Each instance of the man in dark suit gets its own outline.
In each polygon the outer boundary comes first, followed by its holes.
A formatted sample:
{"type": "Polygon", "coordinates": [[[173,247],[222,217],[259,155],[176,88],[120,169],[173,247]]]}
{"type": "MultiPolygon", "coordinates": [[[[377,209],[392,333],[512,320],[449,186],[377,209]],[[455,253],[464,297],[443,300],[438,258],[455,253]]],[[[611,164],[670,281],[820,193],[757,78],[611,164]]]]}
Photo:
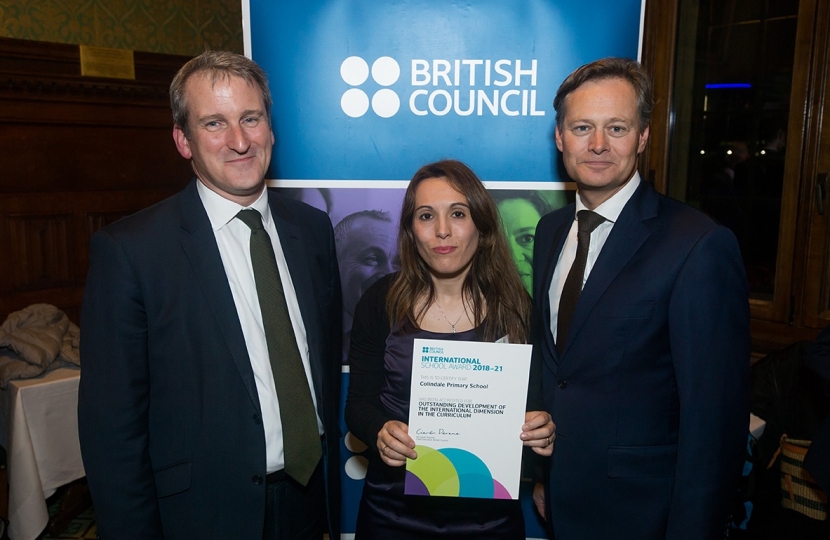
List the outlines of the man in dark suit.
{"type": "Polygon", "coordinates": [[[320,539],[325,531],[339,539],[338,425],[341,313],[340,283],[331,223],[325,213],[267,190],[264,180],[274,139],[270,124],[271,97],[264,72],[251,60],[233,53],[207,52],[185,64],[171,85],[175,146],[191,162],[196,177],[181,193],[97,232],[92,239],[89,272],[83,305],[81,354],[84,362],[79,394],[79,426],[82,451],[101,539],[320,539]],[[290,357],[295,395],[286,397],[283,372],[290,357]],[[274,285],[265,295],[259,271],[263,264],[274,285]],[[272,337],[270,321],[283,331],[279,342],[272,337]],[[310,422],[294,422],[303,410],[310,422]],[[241,216],[256,216],[251,226],[241,216]],[[255,249],[253,236],[264,240],[255,249]]]}
{"type": "Polygon", "coordinates": [[[555,139],[569,175],[577,184],[576,202],[542,218],[537,229],[534,257],[534,354],[542,366],[545,404],[557,427],[547,491],[536,498],[557,539],[722,539],[740,475],[748,432],[749,336],[748,291],[741,257],[733,234],[693,209],[656,193],[637,173],[637,159],[647,143],[653,98],[649,79],[636,61],[605,58],[577,69],[560,86],[553,105],[557,109],[555,139]]]}

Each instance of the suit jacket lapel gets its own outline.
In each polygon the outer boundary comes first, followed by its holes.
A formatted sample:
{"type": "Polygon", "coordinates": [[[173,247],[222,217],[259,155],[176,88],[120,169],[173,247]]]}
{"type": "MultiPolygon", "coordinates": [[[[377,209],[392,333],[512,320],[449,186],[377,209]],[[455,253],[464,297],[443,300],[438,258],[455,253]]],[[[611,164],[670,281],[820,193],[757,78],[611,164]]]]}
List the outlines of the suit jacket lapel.
{"type": "Polygon", "coordinates": [[[578,338],[580,330],[606,290],[650,235],[649,229],[645,226],[644,221],[657,215],[658,194],[643,180],[623,209],[603,247],[601,252],[585,284],[576,307],[562,355],[566,354],[573,341],[578,338]]]}
{"type": "Polygon", "coordinates": [[[321,329],[319,308],[317,304],[307,255],[309,247],[304,244],[302,232],[300,226],[294,222],[292,214],[279,200],[275,193],[269,189],[269,204],[289,271],[300,308],[307,339],[309,351],[309,360],[317,403],[321,403],[322,389],[322,376],[317,345],[323,337],[319,334],[321,329]]]}
{"type": "Polygon", "coordinates": [[[211,308],[211,312],[224,337],[248,393],[253,403],[259,408],[259,401],[252,368],[246,344],[217,244],[206,212],[199,196],[194,179],[179,195],[182,230],[181,241],[182,247],[191,265],[194,278],[199,285],[211,308]]]}

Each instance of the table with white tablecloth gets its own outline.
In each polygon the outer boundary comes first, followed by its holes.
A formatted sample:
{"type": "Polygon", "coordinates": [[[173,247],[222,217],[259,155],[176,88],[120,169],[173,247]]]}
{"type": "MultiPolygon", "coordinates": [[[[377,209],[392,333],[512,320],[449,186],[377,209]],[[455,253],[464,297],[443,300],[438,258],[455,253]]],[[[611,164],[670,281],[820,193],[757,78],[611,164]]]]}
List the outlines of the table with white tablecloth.
{"type": "Polygon", "coordinates": [[[78,438],[77,407],[80,369],[67,367],[54,370],[35,378],[11,381],[6,389],[0,391],[0,443],[7,451],[9,494],[9,536],[11,540],[34,540],[46,527],[49,519],[46,498],[52,495],[57,488],[85,476],[78,438]]]}

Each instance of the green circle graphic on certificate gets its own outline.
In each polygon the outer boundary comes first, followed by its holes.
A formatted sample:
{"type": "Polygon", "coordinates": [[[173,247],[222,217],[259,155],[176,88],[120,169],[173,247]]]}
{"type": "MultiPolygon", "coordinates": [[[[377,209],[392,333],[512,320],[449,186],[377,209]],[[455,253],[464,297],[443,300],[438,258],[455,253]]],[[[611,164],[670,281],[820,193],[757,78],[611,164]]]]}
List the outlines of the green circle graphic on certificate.
{"type": "Polygon", "coordinates": [[[418,458],[407,465],[407,472],[418,479],[428,495],[437,496],[488,498],[511,498],[498,482],[493,479],[487,466],[478,456],[468,451],[456,448],[446,448],[437,450],[427,446],[417,445],[414,450],[418,453],[418,458]]]}

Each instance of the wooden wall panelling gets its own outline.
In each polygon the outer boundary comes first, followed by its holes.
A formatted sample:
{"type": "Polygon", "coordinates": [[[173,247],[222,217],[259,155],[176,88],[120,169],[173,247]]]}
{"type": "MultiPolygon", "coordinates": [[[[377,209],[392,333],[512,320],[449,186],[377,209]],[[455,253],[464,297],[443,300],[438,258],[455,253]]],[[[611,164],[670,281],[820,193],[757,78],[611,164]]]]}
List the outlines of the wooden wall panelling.
{"type": "Polygon", "coordinates": [[[796,316],[808,326],[820,329],[830,324],[830,210],[827,206],[830,200],[826,193],[830,187],[830,121],[826,122],[830,116],[830,4],[820,1],[816,7],[815,15],[816,27],[813,37],[814,55],[811,68],[812,90],[805,103],[805,115],[809,120],[805,127],[807,143],[804,154],[803,183],[801,194],[801,210],[799,226],[808,231],[808,235],[802,235],[806,253],[803,264],[797,268],[804,292],[800,301],[796,305],[796,316]],[[822,184],[823,199],[819,200],[818,184],[822,184]]]}
{"type": "Polygon", "coordinates": [[[188,57],[135,52],[136,81],[81,77],[78,46],[0,38],[0,237],[0,322],[11,312],[34,303],[51,303],[64,310],[75,323],[79,322],[81,301],[88,262],[88,244],[91,234],[103,226],[158,201],[181,189],[193,174],[188,163],[178,155],[172,140],[168,90],[171,79],[188,57]]]}
{"type": "Polygon", "coordinates": [[[652,115],[648,145],[639,160],[639,169],[644,178],[653,184],[658,191],[666,193],[667,187],[666,176],[668,165],[669,141],[672,130],[672,90],[674,82],[674,61],[676,46],[678,7],[678,0],[667,0],[659,2],[645,2],[644,26],[646,30],[643,39],[641,63],[651,77],[654,91],[655,105],[652,115]]]}
{"type": "Polygon", "coordinates": [[[0,269],[0,311],[4,318],[11,312],[35,303],[50,303],[65,311],[72,321],[77,323],[80,319],[80,307],[88,260],[88,242],[92,234],[102,227],[168,196],[169,190],[146,190],[142,191],[46,193],[38,195],[25,194],[7,194],[0,196],[0,245],[7,246],[0,269]]]}
{"type": "Polygon", "coordinates": [[[9,224],[9,260],[22,262],[11,266],[11,287],[20,290],[33,289],[42,284],[68,284],[73,281],[72,270],[75,266],[70,260],[72,256],[71,238],[75,236],[72,230],[72,213],[59,212],[48,214],[8,214],[9,224]]]}

